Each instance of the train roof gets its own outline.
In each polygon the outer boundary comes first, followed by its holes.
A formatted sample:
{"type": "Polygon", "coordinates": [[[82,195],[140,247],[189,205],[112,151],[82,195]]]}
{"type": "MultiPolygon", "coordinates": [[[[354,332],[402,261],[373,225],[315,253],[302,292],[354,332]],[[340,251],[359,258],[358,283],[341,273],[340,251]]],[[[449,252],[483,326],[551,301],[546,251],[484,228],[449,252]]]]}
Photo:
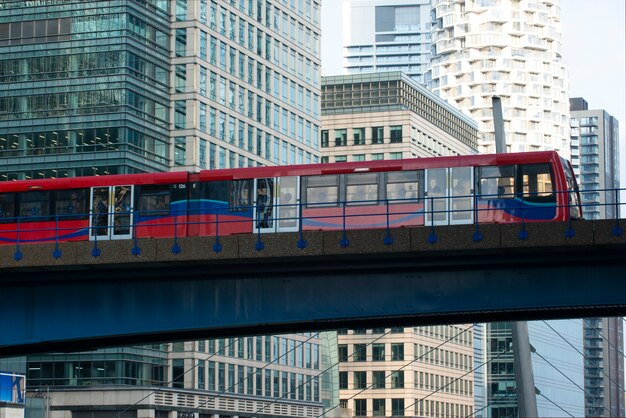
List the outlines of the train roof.
{"type": "Polygon", "coordinates": [[[168,172],[97,176],[51,179],[37,179],[0,182],[0,192],[13,192],[39,190],[71,189],[103,186],[187,183],[189,181],[212,181],[269,177],[318,175],[363,172],[397,171],[452,167],[500,165],[548,162],[558,163],[559,157],[555,151],[540,151],[523,153],[493,154],[441,157],[433,157],[396,160],[383,160],[360,162],[333,163],[281,166],[274,166],[228,169],[204,170],[197,173],[179,172],[168,172]]]}

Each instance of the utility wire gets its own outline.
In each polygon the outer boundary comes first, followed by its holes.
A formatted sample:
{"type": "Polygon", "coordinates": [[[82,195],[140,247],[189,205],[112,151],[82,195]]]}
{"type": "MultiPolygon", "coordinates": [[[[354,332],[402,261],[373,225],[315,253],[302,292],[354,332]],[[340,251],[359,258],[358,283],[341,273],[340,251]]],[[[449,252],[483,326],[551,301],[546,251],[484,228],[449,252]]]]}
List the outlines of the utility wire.
{"type": "Polygon", "coordinates": [[[594,362],[595,366],[599,368],[603,374],[623,392],[624,392],[624,388],[616,382],[605,372],[603,367],[599,367],[598,363],[590,359],[582,352],[577,348],[559,332],[552,327],[547,321],[543,320],[544,323],[569,345],[580,354],[582,355],[584,359],[590,362],[594,362]]]}
{"type": "MultiPolygon", "coordinates": [[[[579,385],[570,378],[557,367],[553,364],[546,358],[536,351],[536,350],[531,344],[530,349],[531,347],[531,353],[534,353],[547,363],[569,381],[581,390],[582,390],[585,395],[591,396],[584,388],[579,385]]],[[[612,415],[610,410],[603,405],[603,408],[607,410],[609,413],[611,417],[612,415]]]]}
{"type": "Polygon", "coordinates": [[[541,392],[540,390],[535,387],[535,393],[543,397],[555,406],[564,412],[568,415],[573,418],[576,418],[572,415],[567,411],[553,401],[542,393],[541,392]]]}

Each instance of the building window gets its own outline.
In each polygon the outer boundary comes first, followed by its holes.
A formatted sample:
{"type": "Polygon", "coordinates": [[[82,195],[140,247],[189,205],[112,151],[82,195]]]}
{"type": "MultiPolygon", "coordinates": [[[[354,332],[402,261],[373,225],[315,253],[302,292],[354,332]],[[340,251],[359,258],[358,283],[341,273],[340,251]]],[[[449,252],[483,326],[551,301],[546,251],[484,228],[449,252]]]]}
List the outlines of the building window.
{"type": "Polygon", "coordinates": [[[392,361],[399,361],[404,360],[404,345],[405,344],[401,343],[394,344],[391,344],[391,347],[392,361]]]}
{"type": "Polygon", "coordinates": [[[354,344],[353,350],[354,348],[353,357],[353,361],[357,362],[360,361],[366,361],[366,344],[354,344]]]}
{"type": "Polygon", "coordinates": [[[372,345],[372,361],[384,361],[385,359],[385,344],[381,343],[380,344],[376,343],[372,345]]]}
{"type": "Polygon", "coordinates": [[[367,387],[366,372],[364,371],[355,371],[353,375],[353,381],[354,389],[364,389],[367,387]]]}
{"type": "Polygon", "coordinates": [[[365,399],[355,399],[354,402],[354,412],[355,416],[366,416],[366,410],[367,400],[365,399]]]}
{"type": "Polygon", "coordinates": [[[404,416],[404,399],[392,399],[392,416],[404,416]]]}
{"type": "Polygon", "coordinates": [[[385,387],[385,371],[373,371],[372,374],[372,388],[375,389],[384,389],[385,387]]]}
{"type": "Polygon", "coordinates": [[[339,372],[339,388],[342,389],[348,389],[348,376],[347,372],[339,372]]]}
{"type": "Polygon", "coordinates": [[[404,372],[402,371],[396,371],[391,373],[391,388],[404,388],[404,372]]]}
{"type": "Polygon", "coordinates": [[[345,129],[338,129],[340,130],[335,130],[335,146],[347,146],[347,130],[345,129]]]}
{"type": "Polygon", "coordinates": [[[338,345],[338,354],[339,362],[346,362],[348,359],[347,345],[343,344],[339,344],[341,345],[338,345]]]}
{"type": "Polygon", "coordinates": [[[365,154],[355,154],[353,157],[353,161],[357,162],[361,162],[365,161],[365,154]]]}
{"type": "Polygon", "coordinates": [[[390,129],[390,142],[393,143],[401,143],[402,141],[402,126],[391,126],[390,129]]]}
{"type": "Polygon", "coordinates": [[[373,416],[385,416],[385,399],[373,399],[373,416]]]}
{"type": "Polygon", "coordinates": [[[402,159],[402,152],[391,152],[389,155],[389,159],[392,160],[402,159]]]}
{"type": "Polygon", "coordinates": [[[329,134],[328,130],[322,130],[321,133],[321,147],[323,148],[327,148],[329,144],[328,143],[329,134]]]}
{"type": "Polygon", "coordinates": [[[379,160],[383,160],[384,158],[384,153],[375,153],[371,154],[371,160],[374,161],[379,160]]]}
{"type": "Polygon", "coordinates": [[[372,144],[383,144],[384,140],[384,131],[383,127],[372,127],[372,144]]]}
{"type": "Polygon", "coordinates": [[[354,128],[353,131],[353,135],[354,145],[364,145],[365,143],[365,128],[354,128]]]}
{"type": "Polygon", "coordinates": [[[335,157],[335,162],[346,162],[347,160],[347,156],[345,155],[338,155],[336,156],[335,157]]]}

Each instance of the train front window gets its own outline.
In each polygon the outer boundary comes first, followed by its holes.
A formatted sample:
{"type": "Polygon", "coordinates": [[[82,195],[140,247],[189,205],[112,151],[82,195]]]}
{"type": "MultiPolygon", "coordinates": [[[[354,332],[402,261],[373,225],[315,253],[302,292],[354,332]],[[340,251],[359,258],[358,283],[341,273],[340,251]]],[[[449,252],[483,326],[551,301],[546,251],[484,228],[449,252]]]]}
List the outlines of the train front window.
{"type": "Polygon", "coordinates": [[[515,196],[515,167],[512,165],[508,166],[494,166],[478,167],[478,195],[480,199],[513,199],[515,196]]]}
{"type": "Polygon", "coordinates": [[[386,196],[390,203],[416,203],[420,197],[419,188],[420,182],[418,176],[419,171],[401,171],[397,172],[391,172],[387,174],[386,192],[386,196]]]}
{"type": "Polygon", "coordinates": [[[366,173],[364,174],[351,174],[346,176],[346,201],[348,205],[365,205],[376,204],[378,201],[378,173],[366,173]]]}
{"type": "Polygon", "coordinates": [[[541,202],[546,203],[555,201],[555,196],[552,184],[550,165],[546,163],[547,164],[528,164],[519,166],[519,176],[521,180],[522,188],[522,196],[525,201],[534,202],[541,202]]]}
{"type": "Polygon", "coordinates": [[[328,207],[337,206],[338,202],[338,181],[339,179],[337,175],[323,175],[321,176],[312,176],[306,178],[306,201],[307,207],[328,207]]]}
{"type": "Polygon", "coordinates": [[[34,192],[27,192],[20,195],[19,217],[32,218],[32,220],[41,220],[50,215],[49,207],[50,205],[49,192],[39,191],[34,192]]]}
{"type": "Polygon", "coordinates": [[[15,215],[14,193],[5,193],[0,195],[0,221],[10,221],[15,215]]]}

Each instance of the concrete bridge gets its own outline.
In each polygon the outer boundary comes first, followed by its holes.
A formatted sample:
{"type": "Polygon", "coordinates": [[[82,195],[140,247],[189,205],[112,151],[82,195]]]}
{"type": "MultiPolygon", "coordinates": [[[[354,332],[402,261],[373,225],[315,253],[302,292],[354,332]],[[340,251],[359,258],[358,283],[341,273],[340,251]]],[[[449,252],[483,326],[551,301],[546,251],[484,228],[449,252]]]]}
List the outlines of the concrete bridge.
{"type": "Polygon", "coordinates": [[[563,317],[626,315],[626,220],[555,223],[469,225],[378,230],[360,230],[227,236],[173,239],[124,240],[11,246],[0,246],[0,356],[57,350],[85,350],[102,346],[223,336],[374,326],[407,325],[563,317]]]}

